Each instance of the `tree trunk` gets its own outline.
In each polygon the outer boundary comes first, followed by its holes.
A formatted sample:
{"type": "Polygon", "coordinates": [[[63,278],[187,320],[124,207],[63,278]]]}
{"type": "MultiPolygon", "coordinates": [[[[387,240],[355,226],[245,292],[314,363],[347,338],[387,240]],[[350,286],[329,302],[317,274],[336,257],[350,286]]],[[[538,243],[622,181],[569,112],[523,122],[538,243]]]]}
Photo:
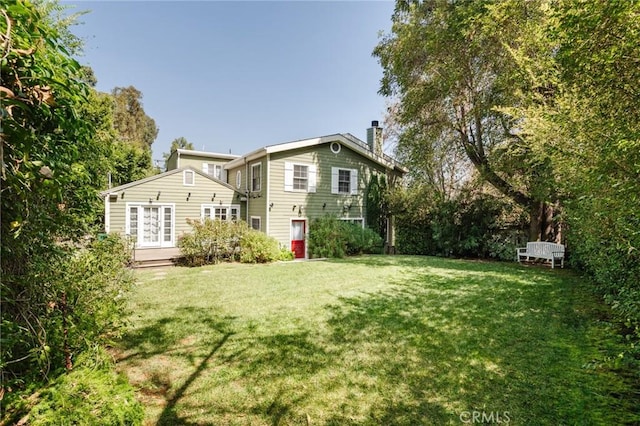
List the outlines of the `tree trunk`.
{"type": "Polygon", "coordinates": [[[529,237],[529,241],[541,241],[542,217],[543,219],[544,202],[533,200],[530,205],[530,220],[529,237]]]}

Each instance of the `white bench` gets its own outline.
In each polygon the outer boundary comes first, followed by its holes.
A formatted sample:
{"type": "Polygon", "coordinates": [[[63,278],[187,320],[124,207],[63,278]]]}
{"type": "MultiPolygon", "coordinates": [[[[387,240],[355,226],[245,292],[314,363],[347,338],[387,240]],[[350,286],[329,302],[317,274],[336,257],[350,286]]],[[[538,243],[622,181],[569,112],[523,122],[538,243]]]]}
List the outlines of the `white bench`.
{"type": "Polygon", "coordinates": [[[555,266],[555,262],[559,260],[562,268],[564,265],[564,261],[565,249],[564,245],[548,242],[528,242],[526,248],[517,248],[517,259],[519,263],[525,257],[527,261],[531,258],[536,258],[550,260],[553,269],[555,266]]]}

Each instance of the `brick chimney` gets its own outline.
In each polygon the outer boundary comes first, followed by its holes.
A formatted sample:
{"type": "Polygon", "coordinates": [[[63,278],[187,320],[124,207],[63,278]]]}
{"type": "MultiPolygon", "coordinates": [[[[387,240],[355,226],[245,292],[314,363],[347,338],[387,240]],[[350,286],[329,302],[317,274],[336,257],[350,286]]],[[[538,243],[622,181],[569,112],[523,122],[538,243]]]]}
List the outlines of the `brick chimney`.
{"type": "Polygon", "coordinates": [[[370,151],[379,156],[383,156],[383,129],[379,125],[379,121],[375,120],[371,122],[371,127],[367,129],[367,143],[370,151]]]}

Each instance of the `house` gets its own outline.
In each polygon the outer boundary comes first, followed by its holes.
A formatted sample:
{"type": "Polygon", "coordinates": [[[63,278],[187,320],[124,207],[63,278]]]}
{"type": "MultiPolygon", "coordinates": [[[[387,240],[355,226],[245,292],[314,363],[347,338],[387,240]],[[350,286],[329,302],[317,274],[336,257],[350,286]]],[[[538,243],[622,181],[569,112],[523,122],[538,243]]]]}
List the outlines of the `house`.
{"type": "MultiPolygon", "coordinates": [[[[368,183],[373,175],[384,176],[391,183],[402,177],[406,170],[390,157],[382,153],[382,129],[375,120],[367,131],[367,144],[348,133],[331,135],[267,146],[241,156],[179,149],[171,154],[167,162],[167,172],[104,191],[105,205],[105,232],[117,232],[134,237],[137,248],[158,247],[176,247],[178,236],[191,230],[185,219],[210,218],[224,220],[244,219],[251,227],[274,237],[281,245],[294,251],[296,258],[308,258],[307,244],[310,220],[328,214],[336,215],[340,219],[365,226],[366,208],[365,197],[368,183]]],[[[387,244],[393,245],[392,221],[389,221],[387,244]]]]}

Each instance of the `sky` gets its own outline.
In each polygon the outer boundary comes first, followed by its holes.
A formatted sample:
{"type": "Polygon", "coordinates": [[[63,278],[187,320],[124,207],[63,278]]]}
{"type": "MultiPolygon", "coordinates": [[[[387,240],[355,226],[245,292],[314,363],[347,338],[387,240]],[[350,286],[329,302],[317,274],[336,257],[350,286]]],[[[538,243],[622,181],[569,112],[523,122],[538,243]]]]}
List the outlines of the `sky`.
{"type": "Polygon", "coordinates": [[[390,31],[394,3],[390,1],[199,1],[195,2],[173,1],[78,1],[62,3],[74,6],[72,11],[89,10],[71,30],[84,40],[84,54],[77,58],[81,64],[91,66],[98,80],[97,89],[108,93],[115,87],[134,86],[142,92],[144,112],[154,119],[159,129],[158,137],[152,146],[154,160],[161,159],[174,139],[184,136],[196,149],[223,153],[244,154],[267,145],[339,133],[350,133],[364,141],[372,120],[383,121],[388,101],[378,93],[383,70],[372,53],[382,34],[390,31]]]}

